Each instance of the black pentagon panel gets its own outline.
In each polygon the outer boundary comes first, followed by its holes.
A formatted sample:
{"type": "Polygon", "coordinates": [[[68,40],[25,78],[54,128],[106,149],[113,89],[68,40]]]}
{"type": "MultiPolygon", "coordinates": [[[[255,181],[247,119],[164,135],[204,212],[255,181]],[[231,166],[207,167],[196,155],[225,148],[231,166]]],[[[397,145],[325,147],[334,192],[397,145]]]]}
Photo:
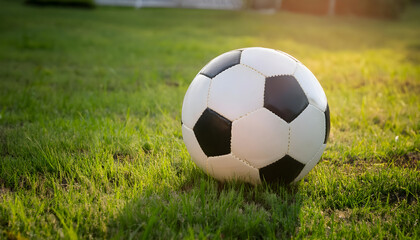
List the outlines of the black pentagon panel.
{"type": "Polygon", "coordinates": [[[265,88],[264,95],[264,107],[268,109],[277,115],[284,120],[289,123],[292,121],[308,106],[309,102],[304,92],[297,81],[294,76],[290,75],[280,75],[266,78],[265,88]]]}
{"type": "Polygon", "coordinates": [[[201,74],[206,76],[210,78],[213,78],[220,73],[225,70],[231,67],[240,63],[240,60],[242,51],[240,50],[235,50],[228,52],[221,55],[217,57],[211,61],[204,67],[200,73],[201,74]]]}
{"type": "Polygon", "coordinates": [[[299,174],[302,170],[305,165],[297,161],[288,155],[275,162],[262,168],[259,170],[261,179],[267,182],[278,182],[284,184],[288,184],[292,182],[299,174]]]}
{"type": "Polygon", "coordinates": [[[328,140],[330,131],[330,113],[329,106],[327,103],[327,107],[325,113],[326,129],[325,133],[324,144],[326,144],[328,140]]]}
{"type": "Polygon", "coordinates": [[[200,146],[205,154],[210,157],[213,156],[218,156],[228,154],[231,152],[231,127],[232,123],[230,121],[211,109],[207,108],[198,120],[193,129],[194,132],[200,146]]]}

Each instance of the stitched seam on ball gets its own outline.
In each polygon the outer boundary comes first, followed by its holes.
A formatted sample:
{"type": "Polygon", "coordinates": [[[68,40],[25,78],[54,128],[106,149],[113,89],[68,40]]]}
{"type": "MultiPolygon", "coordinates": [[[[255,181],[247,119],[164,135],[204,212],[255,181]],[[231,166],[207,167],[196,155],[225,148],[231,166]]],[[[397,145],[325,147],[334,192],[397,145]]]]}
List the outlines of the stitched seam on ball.
{"type": "Polygon", "coordinates": [[[248,166],[257,170],[259,169],[253,166],[248,162],[245,160],[244,160],[233,154],[233,152],[230,154],[236,159],[242,162],[248,166]]]}
{"type": "Polygon", "coordinates": [[[307,97],[309,103],[309,98],[307,93],[303,87],[302,86],[302,85],[295,75],[296,72],[298,68],[299,63],[297,63],[292,75],[295,79],[304,93],[305,93],[306,98],[307,97]]]}
{"type": "Polygon", "coordinates": [[[308,101],[309,104],[309,99],[308,94],[302,86],[297,78],[293,75],[293,76],[296,80],[299,85],[304,93],[308,101]]]}
{"type": "Polygon", "coordinates": [[[302,85],[295,75],[296,72],[299,64],[296,64],[296,66],[294,72],[292,76],[294,77],[304,93],[308,101],[308,103],[312,105],[309,100],[309,96],[308,94],[302,86],[302,85]]]}
{"type": "Polygon", "coordinates": [[[253,70],[261,75],[266,78],[268,77],[262,73],[254,68],[250,66],[243,63],[240,63],[240,65],[242,65],[252,70],[253,70]]]}
{"type": "MultiPolygon", "coordinates": [[[[323,148],[323,144],[324,145],[323,143],[318,150],[312,157],[312,159],[305,164],[305,167],[315,160],[316,160],[315,157],[323,148]]],[[[315,166],[314,166],[308,171],[309,172],[305,174],[305,176],[302,176],[300,179],[300,180],[308,174],[315,166]]],[[[298,179],[300,174],[301,174],[300,172],[299,175],[292,181],[295,182],[296,182],[296,179],[298,179]]],[[[321,155],[319,160],[321,159],[322,155],[321,155]]],[[[304,170],[302,168],[302,171],[301,172],[304,170]]]]}
{"type": "MultiPolygon", "coordinates": [[[[225,71],[235,66],[240,65],[240,63],[236,64],[222,71],[212,78],[210,78],[211,82],[210,80],[209,90],[208,88],[207,102],[207,106],[209,109],[210,93],[211,88],[214,78],[216,77],[225,71]]],[[[228,117],[221,115],[224,117],[227,119],[228,119],[230,118],[226,118],[228,117]]],[[[222,115],[220,113],[218,114],[222,115]]]]}
{"type": "Polygon", "coordinates": [[[189,130],[193,131],[193,129],[188,127],[185,123],[181,126],[183,126],[189,130]]]}
{"type": "MultiPolygon", "coordinates": [[[[237,122],[237,120],[239,120],[261,109],[262,109],[261,107],[253,111],[249,112],[246,114],[232,121],[231,130],[230,146],[231,152],[232,152],[232,148],[233,130],[234,126],[237,122]]],[[[233,153],[232,154],[232,156],[236,157],[233,153]]],[[[239,160],[241,160],[240,158],[239,160]]]]}
{"type": "MultiPolygon", "coordinates": [[[[313,104],[311,104],[308,93],[305,90],[302,86],[302,85],[295,75],[296,72],[299,64],[300,63],[302,66],[303,64],[299,62],[298,64],[297,64],[293,74],[292,76],[295,78],[301,88],[305,94],[308,100],[308,103],[320,110],[321,112],[325,112],[326,111],[326,107],[325,110],[323,110],[313,104]]],[[[322,89],[322,86],[321,87],[322,89]]],[[[325,95],[325,92],[324,93],[325,95]]],[[[328,101],[327,102],[328,104],[328,101]]]]}
{"type": "Polygon", "coordinates": [[[283,118],[280,117],[275,113],[269,109],[265,107],[262,108],[264,108],[270,112],[275,115],[280,119],[286,123],[287,125],[291,123],[286,122],[283,118]]]}
{"type": "MultiPolygon", "coordinates": [[[[322,144],[318,150],[312,157],[312,158],[309,162],[304,165],[306,165],[310,163],[315,160],[315,158],[319,152],[323,149],[323,145],[324,145],[326,144],[322,144]]],[[[320,158],[320,160],[322,156],[321,154],[320,158]]]]}
{"type": "Polygon", "coordinates": [[[265,107],[258,107],[257,109],[253,110],[250,112],[246,113],[246,114],[239,117],[233,120],[232,121],[232,126],[234,125],[236,121],[241,120],[241,119],[246,117],[263,108],[265,107]]]}
{"type": "Polygon", "coordinates": [[[265,92],[267,81],[266,79],[268,78],[264,78],[263,92],[261,93],[263,93],[262,96],[263,108],[265,104],[265,92]]]}
{"type": "Polygon", "coordinates": [[[326,109],[324,110],[323,110],[316,106],[310,103],[308,104],[314,107],[323,113],[325,113],[326,109]]]}
{"type": "Polygon", "coordinates": [[[296,65],[292,75],[294,76],[295,72],[296,73],[299,63],[300,62],[296,62],[296,65]]]}
{"type": "MultiPolygon", "coordinates": [[[[297,82],[304,93],[308,101],[308,105],[312,105],[313,106],[310,102],[309,96],[308,94],[302,86],[302,85],[299,81],[295,75],[294,75],[297,69],[297,65],[295,71],[292,76],[294,77],[297,82]]],[[[306,107],[300,114],[308,107],[307,105],[306,107]]]]}
{"type": "Polygon", "coordinates": [[[296,80],[296,77],[292,74],[275,74],[277,75],[273,75],[266,78],[271,78],[279,76],[290,76],[295,78],[296,80]]]}
{"type": "Polygon", "coordinates": [[[212,85],[213,79],[210,78],[210,83],[208,89],[207,97],[206,102],[206,108],[210,107],[209,106],[210,92],[211,87],[212,85]]]}
{"type": "Polygon", "coordinates": [[[236,66],[241,64],[242,63],[238,63],[236,64],[235,64],[227,68],[220,72],[212,78],[210,79],[213,79],[222,73],[236,66]]]}

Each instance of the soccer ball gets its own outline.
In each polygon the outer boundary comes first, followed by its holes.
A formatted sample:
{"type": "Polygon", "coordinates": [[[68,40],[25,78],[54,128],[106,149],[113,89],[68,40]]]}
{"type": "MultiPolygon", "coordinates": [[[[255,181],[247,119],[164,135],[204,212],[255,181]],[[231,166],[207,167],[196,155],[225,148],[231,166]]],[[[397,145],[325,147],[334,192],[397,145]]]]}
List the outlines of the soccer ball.
{"type": "Polygon", "coordinates": [[[184,98],[182,110],[182,134],[187,149],[196,165],[215,178],[222,181],[234,179],[256,184],[266,181],[286,184],[299,181],[317,164],[325,148],[329,133],[330,125],[329,109],[325,93],[315,76],[300,62],[286,53],[271,49],[255,47],[235,50],[222,54],[211,61],[199,72],[190,85],[184,98]]]}

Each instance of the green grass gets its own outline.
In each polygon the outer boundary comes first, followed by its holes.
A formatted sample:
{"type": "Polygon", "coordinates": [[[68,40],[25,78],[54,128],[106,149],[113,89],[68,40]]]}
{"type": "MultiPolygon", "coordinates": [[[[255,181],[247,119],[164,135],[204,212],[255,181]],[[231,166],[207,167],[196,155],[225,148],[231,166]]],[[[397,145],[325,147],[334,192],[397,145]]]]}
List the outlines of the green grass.
{"type": "Polygon", "coordinates": [[[420,170],[420,7],[411,7],[397,22],[347,17],[332,18],[308,16],[281,12],[274,15],[263,15],[259,13],[199,10],[99,8],[92,10],[28,7],[17,1],[2,1],[0,5],[0,238],[19,239],[88,239],[99,238],[128,239],[181,238],[194,239],[249,238],[416,239],[420,238],[419,216],[420,170]],[[326,91],[331,111],[331,130],[330,141],[320,163],[297,185],[287,187],[271,185],[252,186],[238,183],[220,183],[208,177],[193,164],[182,140],[180,121],[182,99],[189,84],[201,67],[212,58],[226,51],[247,46],[263,46],[283,50],[298,58],[315,73],[326,91]]]}

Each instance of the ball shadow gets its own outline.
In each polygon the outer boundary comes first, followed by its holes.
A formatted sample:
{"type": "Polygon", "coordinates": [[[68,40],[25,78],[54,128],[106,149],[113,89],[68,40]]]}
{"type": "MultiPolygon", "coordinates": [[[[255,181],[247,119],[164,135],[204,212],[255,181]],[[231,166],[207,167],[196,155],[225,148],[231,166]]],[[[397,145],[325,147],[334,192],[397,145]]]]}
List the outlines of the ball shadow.
{"type": "Polygon", "coordinates": [[[176,190],[167,190],[160,192],[155,192],[151,189],[145,190],[143,194],[131,200],[125,206],[112,221],[108,222],[111,238],[164,238],[237,238],[241,239],[248,238],[292,238],[300,224],[299,216],[301,211],[302,199],[297,185],[285,185],[265,182],[257,186],[239,182],[219,182],[209,177],[189,178],[176,190]]]}

